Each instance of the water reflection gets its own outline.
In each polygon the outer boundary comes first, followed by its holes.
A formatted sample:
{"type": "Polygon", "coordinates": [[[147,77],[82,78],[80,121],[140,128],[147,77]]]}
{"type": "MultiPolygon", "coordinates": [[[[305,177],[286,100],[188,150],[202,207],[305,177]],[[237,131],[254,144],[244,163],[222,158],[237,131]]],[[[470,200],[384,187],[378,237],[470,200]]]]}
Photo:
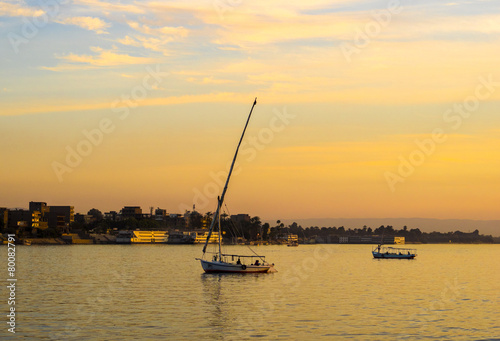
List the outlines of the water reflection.
{"type": "Polygon", "coordinates": [[[207,274],[203,273],[200,277],[203,288],[203,297],[205,302],[205,306],[210,307],[212,313],[208,315],[209,317],[207,321],[212,330],[212,334],[217,335],[224,335],[224,326],[229,324],[227,320],[227,317],[223,309],[224,301],[222,298],[222,292],[221,283],[223,274],[207,274]]]}
{"type": "MultiPolygon", "coordinates": [[[[373,262],[371,247],[360,245],[326,245],[323,253],[318,253],[319,246],[302,246],[299,250],[269,245],[266,249],[281,270],[275,274],[205,274],[194,260],[199,250],[191,247],[138,247],[88,246],[19,248],[18,258],[19,262],[18,277],[19,330],[14,336],[32,340],[62,339],[67,340],[246,340],[255,338],[291,340],[327,338],[344,339],[402,339],[428,340],[433,339],[489,339],[499,335],[500,312],[497,307],[500,278],[498,267],[499,245],[420,245],[418,261],[373,262]]],[[[6,258],[6,248],[0,248],[0,256],[6,258]]]]}

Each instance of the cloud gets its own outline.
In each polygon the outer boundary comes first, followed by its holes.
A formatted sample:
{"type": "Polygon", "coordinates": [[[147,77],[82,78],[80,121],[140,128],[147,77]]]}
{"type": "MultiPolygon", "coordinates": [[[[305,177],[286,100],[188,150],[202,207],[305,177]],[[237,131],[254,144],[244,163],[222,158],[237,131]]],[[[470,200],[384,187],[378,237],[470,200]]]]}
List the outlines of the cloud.
{"type": "Polygon", "coordinates": [[[102,67],[146,64],[158,63],[158,60],[153,58],[140,57],[136,57],[125,54],[121,54],[110,50],[104,50],[98,47],[91,47],[91,50],[98,55],[77,55],[72,53],[62,56],[57,56],[57,58],[66,62],[55,67],[43,67],[42,69],[54,71],[63,71],[79,69],[97,68],[102,67]]]}
{"type": "Polygon", "coordinates": [[[204,77],[198,78],[194,77],[190,77],[186,79],[189,82],[191,82],[199,84],[223,84],[232,83],[236,82],[234,80],[224,79],[213,79],[215,78],[211,76],[209,77],[204,77]]]}
{"type": "MultiPolygon", "coordinates": [[[[53,112],[92,111],[92,110],[109,109],[110,105],[109,101],[104,101],[97,100],[93,101],[85,101],[75,102],[67,101],[65,104],[60,101],[52,103],[39,103],[28,105],[13,105],[2,112],[0,116],[9,116],[53,112]]],[[[211,93],[195,95],[187,95],[164,97],[151,98],[149,97],[140,102],[140,106],[161,106],[192,103],[247,103],[256,95],[253,93],[247,93],[243,94],[230,92],[221,92],[219,93],[211,93]]],[[[160,86],[156,89],[162,89],[160,86]]]]}
{"type": "Polygon", "coordinates": [[[181,26],[177,27],[164,26],[158,27],[152,27],[148,25],[138,23],[138,22],[129,21],[127,24],[138,33],[133,37],[127,36],[124,38],[118,40],[119,43],[126,45],[138,47],[141,46],[146,49],[158,52],[160,52],[165,55],[169,55],[166,45],[171,42],[188,36],[189,30],[181,26]]]}
{"type": "Polygon", "coordinates": [[[88,30],[96,32],[98,34],[103,34],[108,33],[104,30],[112,25],[107,23],[99,18],[95,17],[71,17],[61,20],[57,20],[56,22],[67,25],[75,25],[88,30]]]}
{"type": "Polygon", "coordinates": [[[134,46],[136,47],[141,46],[140,42],[139,42],[135,39],[127,35],[125,38],[120,39],[117,41],[121,44],[130,46],[134,46]]]}
{"type": "MultiPolygon", "coordinates": [[[[292,1],[288,3],[268,5],[258,1],[236,5],[226,11],[222,20],[217,11],[195,11],[196,16],[210,29],[210,40],[224,49],[230,46],[254,51],[267,45],[280,43],[315,44],[321,43],[333,45],[340,41],[353,41],[367,25],[379,24],[373,13],[387,13],[388,4],[376,9],[368,9],[339,1],[335,4],[317,1],[307,5],[292,1]],[[344,6],[351,10],[339,10],[344,6]]],[[[369,36],[371,41],[388,40],[426,40],[430,38],[442,40],[471,40],[471,34],[497,34],[500,30],[500,16],[489,12],[463,15],[459,15],[442,12],[424,12],[421,7],[405,4],[399,13],[392,13],[387,24],[380,25],[380,32],[374,37],[369,36]]]]}
{"type": "Polygon", "coordinates": [[[184,37],[188,35],[189,30],[181,26],[179,27],[172,27],[166,26],[154,28],[147,25],[142,25],[137,22],[128,22],[128,25],[137,31],[141,33],[149,35],[162,36],[169,36],[173,38],[178,37],[184,37]]]}
{"type": "Polygon", "coordinates": [[[0,1],[0,17],[4,16],[7,17],[14,17],[23,16],[25,17],[30,16],[37,17],[46,13],[40,9],[33,9],[33,8],[16,3],[15,4],[7,2],[0,1]]]}
{"type": "Polygon", "coordinates": [[[116,13],[142,14],[146,12],[144,6],[140,6],[135,4],[125,4],[105,2],[98,0],[73,0],[73,4],[81,5],[97,10],[105,14],[116,13]]]}
{"type": "Polygon", "coordinates": [[[163,40],[158,38],[150,37],[146,37],[138,36],[137,38],[140,42],[142,46],[146,49],[163,53],[164,55],[168,55],[167,49],[165,48],[165,44],[169,42],[169,40],[163,40]]]}

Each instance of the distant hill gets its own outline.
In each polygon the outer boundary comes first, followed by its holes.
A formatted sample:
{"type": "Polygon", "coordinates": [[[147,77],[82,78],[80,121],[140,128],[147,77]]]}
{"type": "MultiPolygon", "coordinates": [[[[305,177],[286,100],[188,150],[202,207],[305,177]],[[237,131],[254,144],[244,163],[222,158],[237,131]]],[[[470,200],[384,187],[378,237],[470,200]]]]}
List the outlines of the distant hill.
{"type": "MultiPolygon", "coordinates": [[[[343,226],[346,228],[361,228],[365,225],[374,229],[382,225],[386,226],[391,225],[395,229],[402,229],[405,225],[409,229],[417,228],[424,232],[452,232],[456,231],[467,232],[472,232],[477,229],[481,235],[491,235],[495,237],[500,237],[500,220],[478,220],[456,219],[440,219],[418,218],[312,218],[308,219],[283,219],[281,220],[286,226],[295,222],[304,228],[312,226],[325,227],[338,227],[343,226]]],[[[276,220],[270,220],[264,219],[264,222],[268,222],[272,226],[276,225],[276,220]]]]}

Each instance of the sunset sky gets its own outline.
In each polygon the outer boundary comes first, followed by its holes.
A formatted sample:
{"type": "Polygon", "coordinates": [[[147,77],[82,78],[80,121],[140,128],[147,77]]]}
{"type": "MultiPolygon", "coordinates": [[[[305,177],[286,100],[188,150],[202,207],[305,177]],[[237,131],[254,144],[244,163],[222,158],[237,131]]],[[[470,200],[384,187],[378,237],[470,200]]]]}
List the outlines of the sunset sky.
{"type": "Polygon", "coordinates": [[[29,201],[44,201],[51,205],[73,205],[80,214],[94,207],[102,211],[119,210],[125,205],[161,207],[174,214],[193,207],[203,213],[216,210],[216,201],[253,100],[258,98],[226,200],[230,213],[246,213],[266,219],[398,217],[477,219],[499,219],[500,183],[500,2],[492,0],[460,1],[398,1],[312,0],[308,1],[214,0],[194,1],[0,0],[0,207],[27,207],[29,201]]]}

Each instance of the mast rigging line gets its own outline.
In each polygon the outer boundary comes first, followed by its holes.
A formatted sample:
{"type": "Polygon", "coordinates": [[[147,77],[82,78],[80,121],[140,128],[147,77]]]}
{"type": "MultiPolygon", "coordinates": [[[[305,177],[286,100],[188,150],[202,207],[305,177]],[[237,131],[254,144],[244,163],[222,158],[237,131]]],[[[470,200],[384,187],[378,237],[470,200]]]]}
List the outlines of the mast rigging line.
{"type": "Polygon", "coordinates": [[[203,249],[203,254],[205,254],[208,242],[212,233],[213,228],[219,214],[220,208],[224,200],[225,194],[227,190],[228,185],[234,166],[238,153],[241,144],[248,125],[250,119],[254,108],[257,103],[255,98],[249,114],[244,128],[238,144],[232,162],[228,175],[226,182],[221,195],[218,199],[217,211],[211,224],[208,232],[208,236],[203,249]]]}

